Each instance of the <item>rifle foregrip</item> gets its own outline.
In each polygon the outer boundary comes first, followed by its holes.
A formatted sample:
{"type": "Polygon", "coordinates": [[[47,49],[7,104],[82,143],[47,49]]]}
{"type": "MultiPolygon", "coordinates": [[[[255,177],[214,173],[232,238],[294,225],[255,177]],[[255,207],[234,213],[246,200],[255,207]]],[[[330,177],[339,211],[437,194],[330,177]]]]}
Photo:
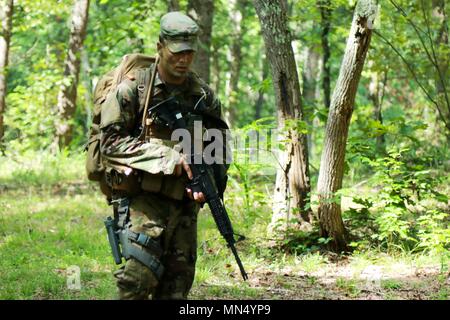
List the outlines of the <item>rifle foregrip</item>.
{"type": "Polygon", "coordinates": [[[208,201],[213,217],[222,236],[228,241],[230,237],[232,238],[234,233],[231,222],[225,209],[220,200],[220,199],[217,195],[214,200],[208,201]]]}

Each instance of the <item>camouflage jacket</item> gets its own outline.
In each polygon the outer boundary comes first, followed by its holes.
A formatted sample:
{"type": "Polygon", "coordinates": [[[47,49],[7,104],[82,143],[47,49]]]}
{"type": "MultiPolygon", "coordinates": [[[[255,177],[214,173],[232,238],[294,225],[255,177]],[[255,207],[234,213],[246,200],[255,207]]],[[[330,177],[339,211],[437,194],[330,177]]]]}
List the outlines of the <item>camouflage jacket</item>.
{"type": "MultiPolygon", "coordinates": [[[[140,90],[135,79],[126,78],[118,86],[116,90],[110,93],[102,106],[100,127],[101,131],[101,153],[105,165],[116,168],[130,168],[144,171],[153,174],[162,174],[169,175],[173,173],[175,166],[180,161],[180,154],[175,147],[176,142],[170,141],[170,132],[165,132],[162,137],[152,138],[146,143],[138,139],[142,119],[143,107],[142,98],[143,94],[140,90]]],[[[179,86],[174,86],[164,83],[156,73],[153,93],[150,106],[154,105],[159,102],[173,96],[185,106],[193,108],[200,97],[204,96],[203,113],[211,118],[219,119],[224,123],[221,117],[221,103],[209,86],[194,73],[190,73],[184,83],[179,86]]],[[[226,182],[226,172],[229,165],[221,165],[214,168],[216,179],[225,180],[220,182],[224,190],[226,182]]],[[[204,119],[204,125],[207,129],[216,126],[204,119]]]]}

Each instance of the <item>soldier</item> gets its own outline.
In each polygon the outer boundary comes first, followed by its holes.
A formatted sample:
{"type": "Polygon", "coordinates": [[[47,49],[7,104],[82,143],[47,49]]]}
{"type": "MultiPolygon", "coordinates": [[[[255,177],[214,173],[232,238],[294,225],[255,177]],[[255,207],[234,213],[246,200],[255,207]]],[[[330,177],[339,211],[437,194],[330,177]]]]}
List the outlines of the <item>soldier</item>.
{"type": "MultiPolygon", "coordinates": [[[[138,138],[142,122],[143,105],[140,92],[142,88],[138,86],[135,78],[131,76],[123,80],[102,105],[101,114],[101,155],[106,166],[107,180],[112,188],[112,198],[118,212],[127,212],[130,205],[130,228],[129,237],[140,238],[132,244],[138,258],[132,257],[115,273],[120,299],[146,299],[150,296],[154,299],[186,299],[193,283],[195,271],[197,240],[197,214],[206,197],[200,192],[194,192],[185,185],[193,176],[184,156],[180,153],[176,142],[170,140],[172,131],[157,119],[150,118],[148,135],[144,141],[138,138]],[[126,181],[138,181],[139,188],[131,187],[126,181]],[[128,200],[120,203],[121,198],[128,200]]],[[[205,127],[215,127],[208,119],[221,119],[221,107],[220,102],[206,83],[190,70],[197,48],[198,25],[190,18],[179,12],[171,12],[161,17],[159,42],[156,44],[160,62],[152,65],[146,74],[150,76],[156,67],[151,98],[150,107],[173,96],[182,108],[190,128],[194,120],[202,120],[205,127]],[[189,113],[195,108],[205,116],[189,113]]],[[[227,165],[216,165],[214,169],[215,184],[222,195],[225,189],[227,165]]]]}

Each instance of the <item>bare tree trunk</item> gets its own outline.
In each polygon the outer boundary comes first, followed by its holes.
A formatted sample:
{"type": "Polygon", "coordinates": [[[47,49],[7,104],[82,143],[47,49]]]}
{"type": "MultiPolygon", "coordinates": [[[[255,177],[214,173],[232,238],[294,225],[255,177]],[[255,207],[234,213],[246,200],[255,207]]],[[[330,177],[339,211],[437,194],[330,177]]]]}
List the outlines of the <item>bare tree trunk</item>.
{"type": "Polygon", "coordinates": [[[303,82],[303,95],[304,101],[308,104],[313,105],[316,101],[317,97],[316,92],[319,62],[320,57],[315,47],[308,47],[306,50],[306,55],[305,66],[302,74],[303,82]]]}
{"type": "Polygon", "coordinates": [[[330,63],[329,61],[331,53],[329,45],[329,40],[328,38],[330,30],[331,10],[331,0],[318,0],[318,4],[320,9],[321,17],[321,30],[322,28],[321,37],[321,41],[323,53],[322,74],[322,85],[324,96],[324,103],[326,108],[329,109],[330,105],[331,87],[331,80],[330,63]]]}
{"type": "Polygon", "coordinates": [[[216,94],[218,95],[220,91],[222,79],[221,78],[220,56],[219,52],[219,48],[216,43],[215,45],[213,42],[212,46],[214,54],[212,56],[212,86],[216,94]]]}
{"type": "Polygon", "coordinates": [[[291,36],[288,28],[286,8],[283,0],[254,0],[256,11],[260,21],[267,55],[271,68],[278,112],[278,129],[285,148],[280,154],[274,195],[273,212],[272,220],[268,229],[269,234],[279,239],[283,239],[286,229],[308,227],[311,213],[305,206],[308,202],[307,196],[310,191],[310,185],[307,142],[306,136],[298,132],[292,124],[303,119],[303,114],[298,76],[291,41],[291,36]]]}
{"type": "MultiPolygon", "coordinates": [[[[260,89],[258,93],[258,97],[255,106],[255,115],[254,119],[256,120],[261,118],[262,109],[264,104],[264,90],[260,89]]],[[[262,61],[262,68],[261,66],[262,71],[261,78],[261,82],[265,80],[268,76],[269,71],[269,67],[266,58],[263,58],[262,61]]]]}
{"type": "Polygon", "coordinates": [[[86,31],[88,20],[89,4],[89,0],[75,0],[72,15],[72,20],[69,43],[68,53],[65,62],[64,78],[58,96],[58,105],[59,117],[57,125],[56,123],[57,145],[60,147],[68,146],[72,139],[72,134],[73,126],[71,123],[76,110],[77,89],[80,69],[80,58],[81,50],[86,35],[86,31]]]}
{"type": "Polygon", "coordinates": [[[210,56],[211,38],[214,9],[214,4],[213,0],[189,0],[188,7],[188,15],[192,17],[197,23],[200,29],[199,46],[193,66],[193,70],[195,70],[203,80],[209,84],[210,80],[210,56]]]}
{"type": "Polygon", "coordinates": [[[226,96],[228,100],[226,104],[225,117],[230,125],[235,124],[237,116],[236,112],[237,110],[236,105],[239,95],[239,83],[242,55],[241,47],[242,45],[242,38],[246,31],[243,22],[245,18],[245,8],[249,0],[229,0],[232,7],[231,18],[233,22],[232,42],[229,55],[230,61],[229,60],[230,65],[229,80],[226,90],[226,96]]]}
{"type": "Polygon", "coordinates": [[[168,3],[168,12],[175,11],[180,11],[180,5],[179,0],[169,0],[168,3]]]}
{"type": "Polygon", "coordinates": [[[319,206],[318,211],[321,233],[322,237],[332,237],[331,248],[335,251],[347,250],[346,233],[341,214],[340,202],[335,199],[336,193],[342,186],[346,144],[357,88],[367,52],[369,47],[372,33],[371,27],[375,16],[377,5],[375,0],[359,0],[356,6],[351,28],[337,83],[332,97],[327,124],[318,182],[319,206]]]}
{"type": "MultiPolygon", "coordinates": [[[[441,111],[447,118],[450,123],[450,102],[448,88],[450,75],[449,70],[450,59],[448,50],[449,46],[448,19],[445,9],[445,0],[433,0],[432,4],[433,10],[433,16],[441,23],[436,41],[436,47],[439,51],[438,56],[436,59],[437,65],[435,80],[437,95],[437,102],[440,106],[441,111]]],[[[450,142],[450,131],[446,132],[447,141],[450,142]]]]}
{"type": "MultiPolygon", "coordinates": [[[[313,113],[313,108],[316,103],[317,98],[317,92],[319,69],[319,63],[320,57],[317,48],[311,46],[306,49],[306,57],[305,66],[302,74],[303,84],[303,97],[307,107],[304,108],[305,112],[305,117],[307,122],[309,126],[313,125],[311,114],[313,113]]],[[[308,149],[311,155],[313,148],[312,137],[314,130],[309,132],[307,136],[308,145],[308,149]]]]}
{"type": "Polygon", "coordinates": [[[7,71],[9,56],[9,51],[12,28],[12,20],[14,5],[14,0],[7,0],[3,7],[0,8],[1,25],[0,42],[0,143],[4,136],[4,115],[6,108],[7,80],[7,71]]]}
{"type": "Polygon", "coordinates": [[[85,130],[88,131],[90,126],[92,122],[92,110],[94,109],[93,100],[93,86],[90,75],[91,67],[89,61],[89,56],[87,50],[83,49],[81,53],[81,59],[82,69],[81,67],[82,75],[82,81],[83,85],[86,89],[84,94],[86,117],[85,126],[85,130]]]}
{"type": "MultiPolygon", "coordinates": [[[[380,79],[380,74],[377,72],[372,72],[371,76],[371,80],[369,86],[369,97],[371,101],[372,99],[374,113],[373,114],[373,118],[381,124],[383,124],[382,109],[382,103],[384,95],[384,91],[387,79],[387,72],[385,71],[383,80],[380,79]]],[[[385,134],[381,134],[376,136],[376,148],[378,154],[386,154],[385,143],[385,134]]]]}

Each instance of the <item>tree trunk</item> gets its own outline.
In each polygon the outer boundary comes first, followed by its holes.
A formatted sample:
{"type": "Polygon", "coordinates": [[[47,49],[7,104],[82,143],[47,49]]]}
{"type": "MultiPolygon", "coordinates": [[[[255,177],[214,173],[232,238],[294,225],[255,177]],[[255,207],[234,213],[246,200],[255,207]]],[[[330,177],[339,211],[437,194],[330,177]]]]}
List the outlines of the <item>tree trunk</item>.
{"type": "Polygon", "coordinates": [[[12,28],[12,20],[14,4],[14,0],[7,0],[3,7],[0,8],[1,25],[0,42],[0,143],[3,139],[4,135],[4,115],[6,108],[7,80],[7,72],[9,52],[10,43],[12,28]]]}
{"type": "Polygon", "coordinates": [[[210,56],[211,38],[214,9],[214,4],[213,0],[189,0],[188,7],[188,15],[196,21],[200,29],[199,42],[199,46],[193,66],[193,68],[204,81],[209,84],[210,80],[210,56]]]}
{"type": "MultiPolygon", "coordinates": [[[[317,91],[319,68],[319,63],[320,57],[317,49],[315,46],[311,46],[306,49],[306,55],[305,66],[302,74],[303,84],[303,97],[306,104],[305,112],[305,116],[307,123],[311,128],[313,124],[313,117],[310,116],[313,114],[313,108],[317,101],[317,91]]],[[[314,129],[307,134],[308,147],[309,153],[312,154],[313,148],[313,143],[312,145],[314,129]]]]}
{"type": "Polygon", "coordinates": [[[260,21],[266,50],[266,54],[270,64],[278,113],[278,129],[285,148],[280,154],[274,195],[273,212],[272,220],[268,229],[269,234],[280,240],[285,237],[285,232],[292,228],[296,229],[309,226],[311,211],[304,208],[308,201],[307,197],[310,190],[308,155],[306,136],[298,132],[292,124],[299,121],[303,120],[303,114],[298,76],[291,41],[291,37],[288,27],[286,9],[283,0],[254,0],[256,11],[260,21]]]}
{"type": "Polygon", "coordinates": [[[331,0],[318,0],[318,4],[320,9],[321,17],[321,41],[323,53],[322,74],[322,85],[324,97],[324,103],[326,108],[329,109],[330,105],[331,87],[331,79],[330,64],[329,60],[331,55],[328,36],[329,36],[331,19],[331,0]]]}
{"type": "MultiPolygon", "coordinates": [[[[438,107],[447,120],[447,124],[450,124],[450,101],[448,89],[450,75],[449,70],[450,59],[448,50],[449,46],[448,21],[448,17],[445,10],[445,0],[433,0],[432,4],[433,10],[433,15],[440,23],[438,34],[436,40],[436,49],[438,52],[438,56],[436,60],[437,66],[435,81],[438,107]]],[[[446,133],[447,141],[450,141],[450,129],[446,133]]],[[[447,125],[447,130],[450,126],[450,125],[447,125]]]]}
{"type": "Polygon", "coordinates": [[[219,51],[219,47],[218,45],[213,43],[212,46],[213,52],[216,53],[212,55],[212,86],[216,94],[218,95],[220,91],[222,81],[221,77],[220,56],[219,51]]]}
{"type": "Polygon", "coordinates": [[[179,0],[169,0],[168,3],[168,12],[176,11],[180,11],[180,5],[179,0]]]}
{"type": "Polygon", "coordinates": [[[232,40],[229,56],[230,71],[229,74],[229,81],[226,90],[226,96],[228,100],[226,104],[225,117],[230,125],[234,125],[237,117],[237,107],[236,105],[239,100],[239,83],[242,55],[241,46],[242,48],[242,38],[246,31],[243,22],[245,18],[245,7],[248,0],[230,0],[230,4],[232,8],[231,17],[233,23],[232,40]]]}
{"type": "Polygon", "coordinates": [[[303,96],[305,103],[311,106],[316,103],[317,95],[316,93],[319,62],[320,57],[318,52],[315,47],[308,47],[306,50],[306,56],[304,69],[302,74],[303,84],[303,96]]]}
{"type": "MultiPolygon", "coordinates": [[[[381,124],[383,124],[382,109],[382,102],[384,94],[384,91],[386,83],[386,77],[387,73],[385,70],[384,74],[384,78],[381,82],[380,78],[380,74],[377,72],[372,72],[371,76],[371,80],[369,86],[369,97],[373,104],[373,108],[374,112],[372,117],[381,124]]],[[[385,134],[381,134],[376,136],[376,149],[378,154],[383,155],[386,153],[385,142],[385,134]]]]}
{"type": "Polygon", "coordinates": [[[58,96],[58,103],[59,119],[56,125],[57,137],[57,145],[61,148],[69,145],[72,139],[73,126],[71,122],[73,119],[76,109],[77,88],[78,84],[80,68],[80,58],[81,50],[86,35],[86,31],[88,20],[89,4],[89,0],[75,0],[72,15],[72,20],[69,43],[68,53],[65,62],[64,78],[58,96]]]}
{"type": "Polygon", "coordinates": [[[93,118],[92,110],[94,109],[93,100],[93,86],[90,75],[91,67],[89,61],[89,55],[86,49],[84,47],[81,53],[81,61],[82,69],[81,67],[82,75],[82,82],[85,89],[86,89],[84,94],[85,106],[86,117],[85,124],[85,128],[86,132],[88,131],[90,126],[92,122],[92,116],[93,118]]]}
{"type": "MultiPolygon", "coordinates": [[[[261,118],[262,109],[264,104],[264,91],[265,90],[261,89],[258,92],[258,96],[257,100],[255,104],[255,115],[254,119],[256,120],[261,118]]],[[[261,78],[261,82],[262,82],[267,79],[269,71],[269,67],[266,58],[262,58],[262,65],[261,67],[262,71],[261,78]]]]}
{"type": "Polygon", "coordinates": [[[347,250],[346,233],[341,214],[340,202],[335,200],[336,192],[341,189],[344,170],[345,151],[350,121],[352,115],[356,92],[365,59],[370,43],[372,31],[368,26],[372,26],[376,11],[377,5],[375,0],[360,0],[357,4],[339,75],[332,98],[326,128],[326,132],[318,182],[319,205],[318,213],[322,237],[331,237],[330,248],[335,251],[347,250]]]}

